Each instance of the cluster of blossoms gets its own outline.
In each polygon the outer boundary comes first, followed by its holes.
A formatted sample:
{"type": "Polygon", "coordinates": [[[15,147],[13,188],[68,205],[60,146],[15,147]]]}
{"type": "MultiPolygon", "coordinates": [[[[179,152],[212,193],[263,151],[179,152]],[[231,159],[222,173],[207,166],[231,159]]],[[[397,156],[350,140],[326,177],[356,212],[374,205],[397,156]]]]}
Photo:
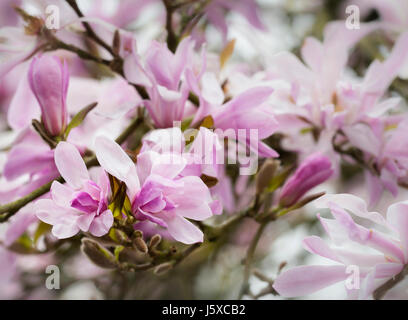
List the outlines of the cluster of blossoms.
{"type": "MultiPolygon", "coordinates": [[[[339,282],[345,282],[349,299],[405,297],[404,279],[408,272],[408,201],[398,201],[396,197],[405,197],[408,184],[408,154],[406,98],[408,55],[408,27],[401,16],[408,8],[407,2],[355,1],[365,18],[373,9],[380,17],[351,29],[343,20],[326,22],[321,40],[316,36],[306,37],[300,47],[273,54],[259,64],[234,56],[234,47],[241,39],[230,39],[229,18],[238,15],[254,33],[269,34],[256,0],[141,1],[119,1],[109,14],[93,1],[83,8],[75,0],[23,1],[5,0],[0,8],[16,7],[0,21],[0,144],[0,222],[7,226],[1,236],[0,282],[11,288],[8,297],[37,297],[35,293],[22,293],[24,278],[19,261],[25,254],[46,258],[37,264],[37,272],[45,262],[70,264],[78,253],[99,267],[137,274],[154,283],[154,276],[171,270],[177,275],[178,265],[188,258],[195,270],[217,257],[221,248],[234,247],[245,259],[245,269],[238,279],[242,286],[237,295],[257,298],[267,294],[285,297],[302,297],[339,282]],[[307,251],[332,261],[335,265],[296,266],[270,278],[255,269],[257,244],[267,228],[278,237],[284,224],[311,222],[307,212],[317,207],[320,213],[316,216],[333,243],[332,248],[319,236],[308,237],[302,242],[307,251]],[[148,24],[134,27],[148,12],[164,27],[158,32],[148,24]],[[266,290],[254,294],[250,284],[253,273],[268,284],[266,290]],[[363,179],[364,200],[353,195],[353,185],[359,185],[363,179]],[[385,200],[389,206],[386,217],[376,211],[385,200]],[[325,218],[321,208],[330,210],[335,220],[325,218]],[[215,34],[220,44],[215,50],[211,45],[215,34]],[[326,188],[334,188],[333,194],[324,195],[326,188]],[[350,269],[356,273],[350,286],[350,269]]],[[[91,266],[89,278],[102,271],[91,266]]],[[[136,297],[131,290],[117,295],[136,297]]],[[[46,299],[49,293],[38,293],[46,299]]]]}

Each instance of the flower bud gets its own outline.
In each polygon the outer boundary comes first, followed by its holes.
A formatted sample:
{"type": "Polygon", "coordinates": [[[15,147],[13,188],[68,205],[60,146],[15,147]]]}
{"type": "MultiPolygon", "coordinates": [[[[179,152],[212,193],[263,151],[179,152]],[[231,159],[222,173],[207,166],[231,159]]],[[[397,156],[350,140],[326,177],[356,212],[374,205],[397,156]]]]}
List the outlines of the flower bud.
{"type": "Polygon", "coordinates": [[[99,267],[111,269],[116,267],[116,263],[114,255],[109,251],[105,248],[101,246],[98,242],[89,238],[83,238],[81,242],[82,242],[81,248],[85,255],[87,255],[89,259],[99,267]]]}
{"type": "Polygon", "coordinates": [[[280,205],[284,207],[289,207],[293,205],[309,190],[325,181],[332,175],[333,171],[331,168],[331,162],[327,157],[320,154],[313,154],[306,159],[298,168],[295,172],[286,182],[282,188],[280,196],[280,205]]]}
{"type": "Polygon", "coordinates": [[[256,177],[256,194],[260,194],[265,190],[263,189],[267,188],[275,174],[280,164],[280,160],[271,159],[267,159],[262,166],[259,171],[256,177]]]}
{"type": "Polygon", "coordinates": [[[67,122],[68,115],[66,105],[66,99],[69,80],[69,76],[67,66],[65,62],[63,63],[56,57],[52,56],[42,55],[42,56],[34,58],[30,66],[28,77],[30,87],[36,98],[41,108],[41,117],[45,130],[52,136],[57,136],[64,132],[67,122]]]}
{"type": "Polygon", "coordinates": [[[149,248],[156,248],[159,244],[161,242],[162,238],[160,235],[161,234],[155,234],[150,240],[149,244],[149,248]]]}

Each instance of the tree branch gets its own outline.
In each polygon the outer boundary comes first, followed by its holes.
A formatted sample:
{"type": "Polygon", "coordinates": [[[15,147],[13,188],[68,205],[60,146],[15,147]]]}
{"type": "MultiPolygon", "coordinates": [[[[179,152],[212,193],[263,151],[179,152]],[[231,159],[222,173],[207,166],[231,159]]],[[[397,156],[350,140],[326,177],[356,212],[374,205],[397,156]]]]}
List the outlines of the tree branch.
{"type": "Polygon", "coordinates": [[[405,265],[401,272],[399,273],[379,287],[373,292],[373,297],[375,300],[379,300],[383,298],[386,294],[387,292],[393,288],[405,278],[408,274],[408,265],[405,265]]]}
{"type": "MultiPolygon", "coordinates": [[[[81,22],[84,27],[89,38],[91,39],[101,46],[106,50],[114,57],[116,56],[112,48],[96,34],[90,25],[86,22],[81,22]]],[[[76,2],[76,0],[66,0],[67,2],[73,9],[80,18],[84,17],[83,13],[81,11],[78,6],[76,2]]]]}
{"type": "Polygon", "coordinates": [[[255,235],[253,238],[247,251],[247,256],[246,254],[245,262],[244,279],[241,288],[238,299],[242,299],[243,295],[248,292],[249,286],[249,279],[251,272],[251,267],[255,252],[260,239],[267,224],[267,222],[262,222],[259,226],[255,235]]]}

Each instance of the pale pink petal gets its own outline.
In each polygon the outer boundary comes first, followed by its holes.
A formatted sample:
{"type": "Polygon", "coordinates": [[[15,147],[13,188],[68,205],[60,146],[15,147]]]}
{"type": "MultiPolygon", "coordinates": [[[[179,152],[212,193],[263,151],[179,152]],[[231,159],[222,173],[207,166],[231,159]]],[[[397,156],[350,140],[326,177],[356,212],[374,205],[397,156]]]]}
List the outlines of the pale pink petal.
{"type": "Polygon", "coordinates": [[[202,97],[207,101],[212,104],[216,105],[220,105],[223,103],[224,99],[224,94],[218,80],[216,78],[214,73],[205,72],[202,76],[201,80],[202,88],[202,97]]]}
{"type": "Polygon", "coordinates": [[[303,241],[303,245],[306,250],[314,254],[316,254],[326,258],[337,262],[341,262],[337,255],[336,254],[320,237],[314,236],[309,236],[311,237],[306,237],[303,241]]]}
{"type": "Polygon", "coordinates": [[[327,194],[320,198],[313,203],[319,208],[328,208],[331,202],[339,204],[342,208],[347,210],[355,215],[363,218],[368,219],[378,224],[382,225],[386,225],[386,222],[384,218],[380,213],[376,212],[370,212],[367,210],[367,206],[364,200],[358,197],[351,194],[327,194]]]}
{"type": "Polygon", "coordinates": [[[71,219],[73,220],[67,220],[62,223],[54,225],[52,229],[52,234],[59,239],[63,239],[72,237],[78,233],[79,232],[79,228],[76,223],[75,219],[71,219]]]}
{"type": "Polygon", "coordinates": [[[140,180],[140,183],[143,185],[146,179],[151,173],[154,161],[155,162],[157,162],[157,157],[158,159],[160,155],[156,152],[146,151],[148,152],[143,152],[138,155],[137,158],[137,173],[140,180]]]}
{"type": "Polygon", "coordinates": [[[71,205],[71,201],[73,197],[73,190],[57,181],[54,181],[51,186],[51,192],[53,201],[58,205],[64,207],[70,207],[71,205]]]}
{"type": "Polygon", "coordinates": [[[22,129],[30,125],[33,119],[39,119],[41,114],[39,105],[36,99],[29,86],[27,78],[25,76],[20,79],[18,86],[10,103],[7,115],[8,122],[11,128],[15,130],[22,129]]]}
{"type": "Polygon", "coordinates": [[[282,273],[274,282],[273,288],[282,296],[287,297],[297,297],[307,295],[336,283],[344,280],[349,276],[346,272],[346,266],[299,266],[282,273]]]}
{"type": "Polygon", "coordinates": [[[80,189],[85,181],[89,180],[89,175],[87,169],[83,160],[79,152],[75,146],[69,143],[61,141],[57,146],[55,150],[55,163],[61,175],[69,185],[75,189],[80,189]]]}
{"type": "Polygon", "coordinates": [[[330,202],[330,207],[332,215],[336,218],[336,222],[338,222],[343,230],[350,240],[365,245],[369,246],[379,251],[400,261],[404,261],[404,254],[403,252],[392,239],[378,231],[370,229],[370,230],[363,227],[355,223],[349,214],[344,210],[335,204],[330,202]]]}
{"type": "Polygon", "coordinates": [[[320,41],[313,37],[307,37],[305,40],[301,49],[301,52],[303,60],[308,64],[310,68],[316,72],[319,72],[323,59],[324,49],[322,44],[320,41]]]}
{"type": "Polygon", "coordinates": [[[395,229],[399,233],[399,237],[401,241],[401,245],[403,249],[405,258],[405,262],[408,262],[408,201],[403,201],[405,202],[401,202],[393,204],[388,208],[387,215],[387,220],[395,229]]]}
{"type": "Polygon", "coordinates": [[[77,217],[77,225],[82,231],[86,232],[89,230],[90,226],[94,219],[96,214],[95,212],[91,213],[85,213],[77,217]]]}
{"type": "Polygon", "coordinates": [[[372,129],[368,125],[359,123],[353,126],[343,128],[343,130],[352,145],[358,148],[370,153],[375,156],[379,156],[381,145],[381,141],[375,134],[372,129]]]}
{"type": "Polygon", "coordinates": [[[49,199],[40,199],[35,203],[34,208],[37,217],[42,221],[48,224],[54,225],[60,221],[60,218],[63,213],[60,212],[65,210],[59,206],[53,201],[49,199]]]}
{"type": "Polygon", "coordinates": [[[173,153],[165,153],[167,154],[162,154],[157,157],[155,157],[155,161],[153,162],[151,170],[151,174],[155,174],[160,175],[169,179],[173,179],[174,178],[181,173],[181,172],[185,167],[187,163],[186,159],[180,155],[173,153]]]}
{"type": "Polygon", "coordinates": [[[109,230],[111,227],[114,221],[112,212],[110,210],[106,210],[101,214],[94,219],[91,224],[89,228],[89,232],[93,235],[99,237],[104,235],[109,232],[109,230]]]}
{"type": "Polygon", "coordinates": [[[135,164],[132,161],[122,148],[114,141],[104,136],[98,136],[95,141],[95,154],[101,166],[109,173],[118,179],[124,182],[128,188],[129,196],[133,199],[136,192],[140,189],[140,185],[136,170],[135,164]]]}
{"type": "Polygon", "coordinates": [[[184,218],[176,214],[171,217],[163,217],[167,225],[167,229],[170,235],[177,241],[187,244],[191,244],[199,242],[203,242],[203,234],[201,230],[195,225],[184,218]]]}

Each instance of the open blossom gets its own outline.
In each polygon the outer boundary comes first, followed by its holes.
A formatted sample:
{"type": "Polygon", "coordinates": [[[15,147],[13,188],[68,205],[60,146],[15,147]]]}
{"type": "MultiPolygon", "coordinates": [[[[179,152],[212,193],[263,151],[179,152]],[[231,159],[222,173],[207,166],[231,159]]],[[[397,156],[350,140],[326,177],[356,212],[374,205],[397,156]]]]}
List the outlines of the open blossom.
{"type": "Polygon", "coordinates": [[[213,201],[207,187],[198,176],[188,176],[180,177],[180,174],[186,166],[186,160],[178,154],[166,153],[160,154],[153,151],[148,151],[141,153],[137,156],[137,164],[135,165],[121,147],[110,139],[101,136],[96,139],[95,146],[96,155],[101,166],[109,173],[126,184],[127,188],[127,194],[131,203],[132,213],[138,220],[143,221],[147,220],[167,229],[170,235],[176,240],[188,244],[203,241],[203,234],[200,229],[185,218],[201,221],[211,217],[213,213],[211,207],[213,201]]]}
{"type": "Polygon", "coordinates": [[[386,220],[378,212],[369,212],[364,201],[357,197],[349,194],[325,195],[316,201],[318,207],[330,208],[331,213],[335,219],[330,219],[318,217],[325,231],[330,237],[333,246],[329,246],[322,238],[315,236],[305,238],[303,244],[306,250],[335,262],[334,265],[299,266],[282,273],[275,281],[274,287],[280,295],[287,297],[293,297],[306,295],[322,289],[340,281],[344,281],[349,278],[351,273],[348,267],[352,266],[358,268],[354,282],[355,287],[348,288],[348,294],[350,298],[368,299],[379,286],[398,274],[408,262],[408,244],[407,240],[408,228],[408,205],[407,201],[396,203],[388,208],[386,220]],[[367,228],[355,222],[350,213],[368,223],[378,225],[374,228],[367,228]],[[387,231],[387,234],[376,229],[387,231]]]}
{"type": "Polygon", "coordinates": [[[304,160],[291,177],[286,182],[282,188],[280,195],[280,203],[282,206],[289,207],[297,202],[306,192],[327,180],[333,174],[330,159],[319,154],[313,154],[304,160]]]}
{"type": "Polygon", "coordinates": [[[357,124],[344,130],[350,143],[361,150],[364,158],[368,162],[373,163],[374,170],[366,170],[365,173],[367,190],[369,191],[370,200],[369,205],[373,206],[379,201],[384,190],[388,190],[394,197],[398,195],[399,191],[399,184],[404,182],[406,178],[408,170],[408,157],[406,145],[407,142],[405,138],[408,122],[404,115],[393,118],[378,119],[368,124],[357,124]]]}
{"type": "Polygon", "coordinates": [[[245,90],[229,101],[224,104],[224,95],[220,85],[215,77],[213,73],[208,73],[203,69],[197,76],[190,68],[186,72],[187,82],[192,91],[199,97],[199,108],[194,117],[193,123],[197,123],[205,117],[210,115],[214,121],[214,128],[222,130],[222,138],[227,137],[239,141],[245,145],[249,146],[251,150],[263,157],[275,157],[279,155],[271,148],[260,140],[267,138],[277,131],[279,126],[275,116],[268,103],[268,99],[272,94],[274,90],[270,87],[261,85],[245,90]],[[256,133],[256,142],[250,141],[251,131],[256,133]]]}
{"type": "Polygon", "coordinates": [[[95,236],[102,236],[108,232],[113,223],[113,214],[108,208],[108,198],[110,190],[109,179],[104,171],[100,170],[95,180],[91,179],[86,167],[76,147],[66,142],[60,142],[55,151],[55,163],[61,175],[68,184],[62,184],[55,180],[51,187],[51,199],[42,199],[37,201],[35,207],[36,214],[38,218],[46,223],[53,225],[52,231],[53,235],[60,239],[71,237],[78,233],[79,231],[88,232],[95,236]]]}
{"type": "Polygon", "coordinates": [[[386,90],[398,73],[400,65],[405,62],[407,58],[408,34],[401,34],[392,51],[384,62],[375,61],[370,65],[363,79],[349,76],[346,72],[348,53],[354,44],[366,34],[376,29],[376,25],[362,27],[358,32],[347,30],[343,23],[330,23],[325,30],[325,38],[323,43],[312,37],[306,39],[302,48],[302,56],[306,66],[291,53],[279,53],[271,60],[269,70],[271,79],[285,80],[289,82],[288,104],[281,113],[286,117],[290,114],[297,116],[293,118],[292,126],[300,127],[299,116],[303,121],[303,127],[313,125],[331,132],[359,122],[379,117],[391,108],[396,106],[395,98],[381,100],[386,90]]]}
{"type": "Polygon", "coordinates": [[[68,69],[66,63],[61,63],[57,57],[43,55],[39,57],[34,58],[31,64],[28,76],[30,87],[34,94],[41,108],[41,117],[44,127],[51,135],[56,136],[62,133],[65,129],[67,122],[68,114],[66,105],[66,101],[69,79],[68,69]]]}
{"type": "Polygon", "coordinates": [[[181,121],[183,118],[185,105],[188,97],[188,87],[183,83],[179,85],[185,70],[192,62],[193,41],[189,38],[185,38],[180,43],[175,54],[168,49],[166,44],[153,41],[148,50],[144,63],[133,52],[133,56],[127,58],[124,65],[124,71],[128,80],[139,85],[145,85],[151,99],[144,102],[155,125],[160,128],[173,127],[173,121],[181,121]]]}

